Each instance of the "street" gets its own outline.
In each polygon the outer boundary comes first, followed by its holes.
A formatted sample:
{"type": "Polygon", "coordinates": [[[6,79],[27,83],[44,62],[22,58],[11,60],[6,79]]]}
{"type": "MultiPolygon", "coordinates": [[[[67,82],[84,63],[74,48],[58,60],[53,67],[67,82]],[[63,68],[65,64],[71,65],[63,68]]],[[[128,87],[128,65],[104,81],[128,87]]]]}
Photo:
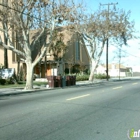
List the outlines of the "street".
{"type": "Polygon", "coordinates": [[[54,90],[44,91],[36,93],[23,94],[11,96],[0,97],[0,140],[128,140],[128,134],[133,129],[137,132],[140,128],[140,79],[133,79],[135,80],[117,81],[112,81],[94,84],[95,85],[75,86],[73,87],[54,90]]]}

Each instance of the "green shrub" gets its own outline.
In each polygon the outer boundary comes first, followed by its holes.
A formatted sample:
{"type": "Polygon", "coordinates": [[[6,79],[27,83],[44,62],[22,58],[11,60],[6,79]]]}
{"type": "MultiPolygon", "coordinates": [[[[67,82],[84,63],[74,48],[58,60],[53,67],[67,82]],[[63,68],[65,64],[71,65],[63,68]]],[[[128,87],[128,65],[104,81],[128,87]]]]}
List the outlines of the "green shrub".
{"type": "Polygon", "coordinates": [[[65,74],[69,74],[69,69],[67,68],[65,68],[65,74]]]}
{"type": "Polygon", "coordinates": [[[18,81],[18,83],[19,85],[26,84],[26,81],[18,81]]]}
{"type": "Polygon", "coordinates": [[[19,73],[18,74],[18,80],[21,81],[25,81],[26,77],[25,79],[26,75],[25,72],[21,66],[19,73]]]}
{"type": "Polygon", "coordinates": [[[16,84],[16,81],[14,77],[8,77],[10,78],[6,79],[6,84],[16,84]]]}
{"type": "MultiPolygon", "coordinates": [[[[77,75],[76,77],[76,81],[84,81],[89,79],[89,75],[77,75]]],[[[94,77],[96,79],[106,79],[107,78],[106,74],[95,74],[94,77]]],[[[107,77],[110,78],[110,77],[111,76],[107,77]]]]}
{"type": "Polygon", "coordinates": [[[6,81],[5,79],[0,79],[0,83],[1,85],[5,85],[6,81]]]}
{"type": "MultiPolygon", "coordinates": [[[[107,79],[107,76],[106,74],[95,74],[94,77],[96,79],[107,79]]],[[[111,77],[109,76],[108,76],[109,79],[111,77]]]]}
{"type": "Polygon", "coordinates": [[[76,81],[84,81],[89,79],[89,75],[77,75],[76,77],[76,81]]]}

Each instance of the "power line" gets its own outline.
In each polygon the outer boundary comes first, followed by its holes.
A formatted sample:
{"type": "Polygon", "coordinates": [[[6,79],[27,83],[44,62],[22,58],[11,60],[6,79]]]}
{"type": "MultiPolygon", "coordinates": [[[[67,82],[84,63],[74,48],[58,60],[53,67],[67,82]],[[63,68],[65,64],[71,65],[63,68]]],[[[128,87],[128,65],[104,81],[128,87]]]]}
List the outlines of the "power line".
{"type": "Polygon", "coordinates": [[[125,51],[121,49],[121,51],[122,51],[134,57],[140,58],[140,57],[134,55],[125,51]]]}
{"type": "Polygon", "coordinates": [[[138,58],[140,58],[140,57],[133,54],[129,53],[121,48],[119,47],[115,47],[117,48],[123,52],[130,55],[131,56],[138,58]]]}

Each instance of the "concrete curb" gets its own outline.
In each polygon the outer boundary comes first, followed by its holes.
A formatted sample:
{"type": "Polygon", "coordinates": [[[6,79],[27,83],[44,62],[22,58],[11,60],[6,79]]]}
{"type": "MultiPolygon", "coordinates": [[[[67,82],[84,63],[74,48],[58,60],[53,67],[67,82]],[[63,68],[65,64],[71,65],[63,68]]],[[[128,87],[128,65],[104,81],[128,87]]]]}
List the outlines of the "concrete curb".
{"type": "MultiPolygon", "coordinates": [[[[98,81],[91,82],[85,81],[77,82],[77,84],[72,86],[59,87],[55,88],[44,88],[40,89],[39,87],[39,89],[27,90],[26,91],[22,90],[17,90],[20,88],[12,88],[16,90],[11,92],[10,91],[10,87],[9,90],[10,93],[0,93],[0,97],[7,96],[17,95],[29,93],[39,92],[43,91],[54,90],[60,89],[71,88],[78,86],[76,87],[90,85],[102,83],[106,82],[108,81],[104,80],[100,80],[98,81]]],[[[127,79],[122,79],[120,80],[116,79],[112,79],[107,82],[109,82],[122,81],[127,80],[131,80],[131,78],[127,79]]]]}
{"type": "Polygon", "coordinates": [[[22,88],[18,89],[20,88],[12,88],[15,89],[15,91],[10,92],[10,88],[9,91],[10,93],[0,93],[0,97],[3,96],[7,96],[18,95],[22,94],[31,93],[38,92],[51,90],[62,89],[62,87],[59,87],[55,88],[44,88],[40,89],[39,87],[39,89],[27,90],[19,90],[22,88]],[[16,90],[16,89],[17,89],[18,90],[16,90]]]}
{"type": "Polygon", "coordinates": [[[82,86],[96,84],[97,82],[96,83],[94,82],[92,83],[86,83],[78,84],[71,86],[60,87],[50,88],[37,89],[29,90],[23,91],[25,90],[19,90],[22,88],[18,89],[20,88],[12,88],[15,89],[15,90],[10,92],[10,89],[9,90],[10,93],[0,93],[0,97],[5,96],[19,95],[22,94],[31,93],[44,91],[53,90],[61,89],[72,88],[78,86],[82,86]]]}
{"type": "Polygon", "coordinates": [[[2,93],[1,92],[0,97],[5,96],[19,95],[22,94],[31,93],[45,91],[58,89],[59,88],[49,88],[51,89],[47,88],[49,89],[45,88],[47,89],[38,89],[28,90],[24,91],[24,90],[19,91],[21,90],[17,91],[19,90],[13,92],[7,93],[2,93]]]}

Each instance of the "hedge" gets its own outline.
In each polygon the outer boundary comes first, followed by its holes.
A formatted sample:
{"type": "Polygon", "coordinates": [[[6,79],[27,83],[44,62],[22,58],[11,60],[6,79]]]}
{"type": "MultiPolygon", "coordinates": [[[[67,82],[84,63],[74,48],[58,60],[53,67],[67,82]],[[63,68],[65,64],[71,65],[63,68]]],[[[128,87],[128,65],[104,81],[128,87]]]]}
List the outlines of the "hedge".
{"type": "MultiPolygon", "coordinates": [[[[76,77],[76,81],[84,81],[89,79],[89,75],[77,75],[76,77]]],[[[94,79],[107,79],[107,77],[105,74],[95,74],[94,77],[94,79]]],[[[109,79],[111,77],[109,76],[108,76],[109,79]]]]}
{"type": "Polygon", "coordinates": [[[5,85],[6,81],[5,79],[0,79],[0,83],[1,85],[5,85]]]}
{"type": "MultiPolygon", "coordinates": [[[[95,74],[94,77],[96,79],[107,79],[107,76],[106,74],[95,74]]],[[[111,77],[109,76],[108,76],[109,79],[111,77]]]]}

